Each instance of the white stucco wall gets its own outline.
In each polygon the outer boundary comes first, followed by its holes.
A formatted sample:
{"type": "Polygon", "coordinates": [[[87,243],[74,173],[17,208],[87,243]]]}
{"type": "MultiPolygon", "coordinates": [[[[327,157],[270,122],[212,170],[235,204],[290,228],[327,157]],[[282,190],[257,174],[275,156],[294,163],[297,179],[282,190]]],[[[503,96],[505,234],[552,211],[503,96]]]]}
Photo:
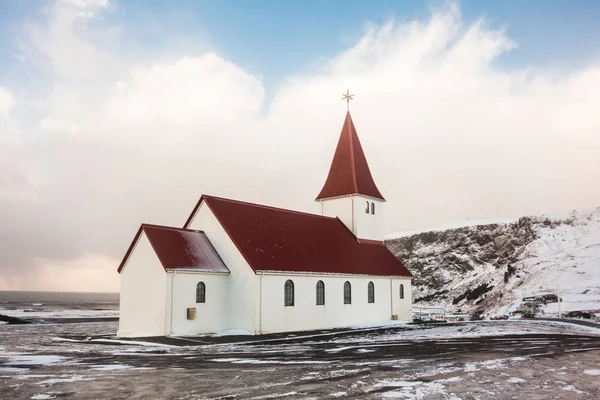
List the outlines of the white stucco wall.
{"type": "Polygon", "coordinates": [[[411,278],[403,278],[401,279],[392,279],[392,284],[393,315],[397,315],[399,321],[412,321],[412,295],[411,278]],[[404,287],[404,298],[400,300],[400,287],[401,283],[404,287]]]}
{"type": "Polygon", "coordinates": [[[383,223],[384,219],[383,206],[384,202],[361,196],[355,196],[354,200],[355,216],[355,235],[360,239],[365,239],[381,241],[384,241],[383,223]],[[375,214],[367,214],[365,211],[366,202],[375,203],[375,214]]]}
{"type": "Polygon", "coordinates": [[[243,329],[255,333],[258,316],[257,311],[259,303],[258,290],[258,278],[220,224],[208,206],[204,202],[199,208],[188,229],[203,230],[230,271],[228,290],[224,295],[228,300],[228,310],[223,317],[227,322],[228,329],[243,329]]]}
{"type": "Polygon", "coordinates": [[[192,335],[200,333],[209,333],[223,331],[229,329],[228,315],[229,311],[229,274],[173,271],[168,273],[167,298],[168,311],[167,324],[167,330],[168,334],[185,335],[192,335]],[[206,290],[205,303],[196,303],[196,289],[198,282],[204,282],[206,290]],[[187,308],[196,308],[196,317],[193,321],[187,319],[187,308]]]}
{"type": "Polygon", "coordinates": [[[354,219],[352,198],[350,196],[323,200],[319,202],[319,213],[322,215],[332,217],[338,217],[346,226],[350,230],[354,233],[354,219]]]}
{"type": "Polygon", "coordinates": [[[338,217],[358,238],[382,241],[384,240],[383,223],[383,206],[384,202],[358,195],[321,200],[319,205],[319,212],[323,215],[333,217],[338,217]],[[365,213],[366,202],[375,203],[375,214],[365,213]]]}
{"type": "Polygon", "coordinates": [[[129,259],[120,274],[121,283],[120,300],[120,311],[118,336],[159,336],[165,334],[166,273],[151,246],[151,245],[143,231],[136,246],[130,255],[129,259]]]}
{"type": "Polygon", "coordinates": [[[395,279],[376,277],[349,277],[326,275],[281,275],[265,274],[262,279],[262,297],[261,318],[259,322],[259,328],[261,333],[332,328],[387,321],[391,319],[393,313],[398,315],[400,320],[411,321],[410,284],[405,285],[405,301],[393,298],[396,283],[395,279]],[[289,278],[294,282],[295,296],[294,306],[284,306],[284,284],[289,278]],[[325,305],[316,305],[316,285],[319,280],[323,280],[325,287],[325,305]],[[351,282],[352,292],[352,304],[344,304],[343,288],[346,281],[351,282]],[[368,303],[368,281],[374,282],[375,292],[375,303],[368,303]]]}

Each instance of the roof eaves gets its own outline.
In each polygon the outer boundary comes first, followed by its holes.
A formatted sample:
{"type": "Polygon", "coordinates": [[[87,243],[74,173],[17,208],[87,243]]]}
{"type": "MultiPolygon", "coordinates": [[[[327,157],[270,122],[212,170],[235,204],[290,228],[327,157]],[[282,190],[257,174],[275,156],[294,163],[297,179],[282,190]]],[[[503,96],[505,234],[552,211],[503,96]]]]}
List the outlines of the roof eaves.
{"type": "Polygon", "coordinates": [[[223,275],[227,275],[231,273],[229,269],[225,266],[228,270],[226,271],[207,271],[202,269],[194,268],[189,268],[185,267],[179,268],[169,268],[165,270],[169,273],[185,272],[198,273],[206,274],[223,275]]]}
{"type": "Polygon", "coordinates": [[[318,197],[314,200],[317,201],[330,200],[337,199],[354,196],[361,196],[370,199],[386,202],[386,201],[383,197],[383,196],[380,198],[364,194],[357,192],[353,193],[328,197],[318,197]]]}
{"type": "Polygon", "coordinates": [[[302,271],[292,271],[270,270],[256,270],[256,274],[262,273],[270,275],[308,275],[312,276],[316,275],[329,276],[360,276],[378,278],[383,278],[387,279],[392,278],[409,278],[413,275],[398,275],[394,274],[386,275],[362,274],[352,273],[324,272],[302,271]]]}

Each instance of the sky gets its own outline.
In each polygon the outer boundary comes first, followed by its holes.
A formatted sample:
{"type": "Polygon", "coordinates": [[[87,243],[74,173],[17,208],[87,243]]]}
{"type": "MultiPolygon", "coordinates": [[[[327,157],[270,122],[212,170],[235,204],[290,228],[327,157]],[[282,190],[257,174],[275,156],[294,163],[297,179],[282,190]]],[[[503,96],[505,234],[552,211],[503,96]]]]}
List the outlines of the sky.
{"type": "Polygon", "coordinates": [[[385,228],[388,233],[434,227],[467,220],[501,218],[600,207],[600,24],[599,1],[385,1],[277,1],[0,0],[0,290],[119,291],[118,265],[141,222],[181,226],[202,193],[317,213],[314,199],[324,183],[346,111],[341,95],[348,89],[356,95],[350,109],[375,180],[385,199],[385,228]]]}

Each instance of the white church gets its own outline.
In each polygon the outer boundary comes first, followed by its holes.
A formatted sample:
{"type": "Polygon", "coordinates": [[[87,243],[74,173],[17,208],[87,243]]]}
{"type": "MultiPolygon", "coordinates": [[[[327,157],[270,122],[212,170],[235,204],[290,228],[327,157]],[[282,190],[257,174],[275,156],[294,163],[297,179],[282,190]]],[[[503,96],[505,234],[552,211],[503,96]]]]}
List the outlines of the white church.
{"type": "Polygon", "coordinates": [[[142,224],[137,232],[118,269],[121,281],[119,337],[180,335],[191,335],[232,330],[245,330],[256,334],[336,328],[392,320],[411,321],[411,273],[383,244],[383,205],[385,200],[375,185],[349,111],[345,119],[327,179],[317,199],[319,214],[311,214],[203,194],[182,228],[142,224]]]}

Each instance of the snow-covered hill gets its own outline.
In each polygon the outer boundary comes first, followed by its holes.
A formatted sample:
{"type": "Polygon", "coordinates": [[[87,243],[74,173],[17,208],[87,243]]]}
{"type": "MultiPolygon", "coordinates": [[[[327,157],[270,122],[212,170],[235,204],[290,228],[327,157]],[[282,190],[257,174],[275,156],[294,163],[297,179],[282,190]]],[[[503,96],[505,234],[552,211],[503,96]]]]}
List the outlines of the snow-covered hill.
{"type": "MultiPolygon", "coordinates": [[[[577,310],[600,312],[600,208],[588,212],[549,216],[525,217],[513,221],[485,222],[456,228],[388,235],[386,244],[396,256],[400,258],[414,275],[413,299],[416,306],[445,306],[447,311],[468,313],[481,312],[485,316],[503,315],[516,310],[524,297],[558,292],[564,301],[560,304],[562,312],[577,310]]],[[[551,315],[558,313],[558,302],[546,304],[544,313],[551,315]]]]}

